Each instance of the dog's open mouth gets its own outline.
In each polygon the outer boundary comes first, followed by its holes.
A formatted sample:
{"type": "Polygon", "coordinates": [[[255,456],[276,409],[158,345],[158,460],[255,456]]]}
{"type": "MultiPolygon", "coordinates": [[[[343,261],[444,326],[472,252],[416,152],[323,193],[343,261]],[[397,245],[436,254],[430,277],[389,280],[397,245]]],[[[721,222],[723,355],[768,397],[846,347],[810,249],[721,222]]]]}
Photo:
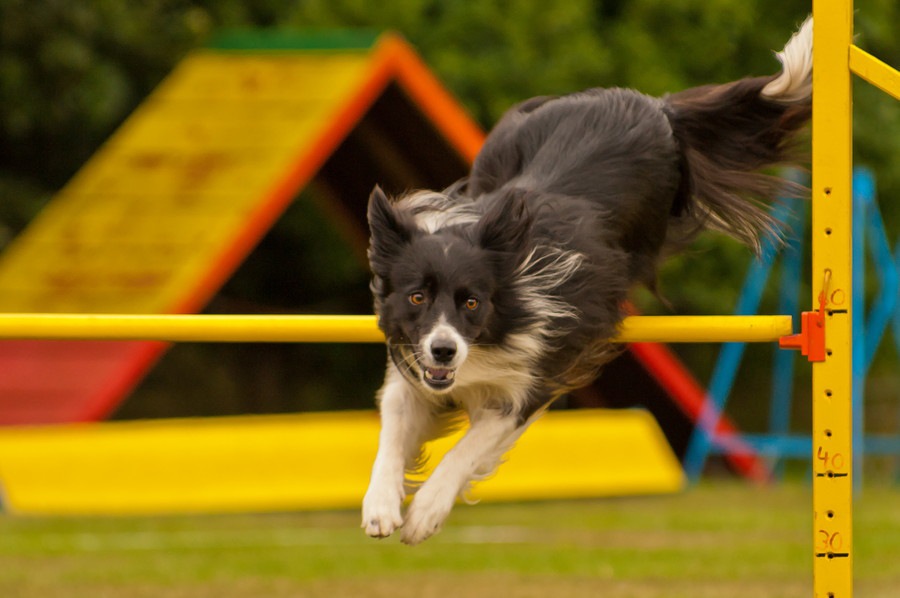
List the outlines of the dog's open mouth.
{"type": "Polygon", "coordinates": [[[424,380],[429,386],[435,389],[446,389],[454,383],[456,371],[454,369],[434,367],[424,367],[424,380]]]}

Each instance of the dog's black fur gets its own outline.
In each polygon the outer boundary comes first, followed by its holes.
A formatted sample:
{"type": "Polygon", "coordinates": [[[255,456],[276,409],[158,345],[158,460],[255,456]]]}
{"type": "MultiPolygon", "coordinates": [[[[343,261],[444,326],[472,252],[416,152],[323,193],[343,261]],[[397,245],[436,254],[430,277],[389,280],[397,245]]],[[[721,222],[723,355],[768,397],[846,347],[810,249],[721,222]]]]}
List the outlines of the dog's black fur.
{"type": "MultiPolygon", "coordinates": [[[[387,338],[390,361],[382,394],[382,450],[400,452],[404,470],[414,469],[422,442],[442,432],[443,414],[459,409],[468,412],[474,430],[484,418],[497,427],[496,441],[481,439],[458,449],[473,463],[470,472],[461,462],[445,466],[450,482],[425,481],[433,507],[416,497],[404,524],[403,539],[414,544],[436,531],[446,515],[447,493],[455,497],[471,480],[488,473],[529,422],[558,395],[589,382],[619,350],[614,342],[628,290],[638,283],[653,287],[660,255],[706,228],[716,228],[755,248],[762,234],[773,232],[775,225],[757,203],[770,200],[778,182],[758,170],[788,160],[791,139],[810,117],[808,26],[779,54],[785,67],[781,74],[691,89],[658,100],[628,89],[594,89],[565,96],[531,98],[508,111],[488,137],[467,179],[441,192],[419,192],[391,202],[377,187],[370,197],[372,287],[378,321],[387,338]],[[393,421],[396,409],[407,414],[407,422],[393,421]]],[[[398,476],[395,462],[387,475],[377,459],[363,523],[370,535],[384,536],[400,525],[395,493],[386,493],[375,476],[398,476]]]]}

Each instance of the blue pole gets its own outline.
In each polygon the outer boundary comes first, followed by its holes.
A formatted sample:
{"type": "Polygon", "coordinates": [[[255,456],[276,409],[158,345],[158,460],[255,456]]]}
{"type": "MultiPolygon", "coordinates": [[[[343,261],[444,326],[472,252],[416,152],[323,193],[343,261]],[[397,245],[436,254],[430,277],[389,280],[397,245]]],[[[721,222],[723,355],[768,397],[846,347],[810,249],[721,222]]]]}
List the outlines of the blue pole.
{"type": "Polygon", "coordinates": [[[874,183],[870,172],[855,168],[853,178],[852,266],[853,275],[852,288],[854,310],[851,315],[852,333],[854,337],[852,359],[852,421],[854,488],[858,489],[862,482],[862,468],[864,456],[864,403],[866,360],[865,325],[865,233],[866,213],[873,194],[874,183]]]}
{"type": "MultiPolygon", "coordinates": [[[[715,443],[715,432],[734,382],[745,348],[745,343],[725,343],[722,347],[711,377],[705,402],[692,432],[684,458],[684,467],[689,480],[696,481],[701,475],[707,459],[715,443]]],[[[738,315],[750,315],[756,313],[778,248],[776,240],[767,237],[764,242],[760,258],[753,261],[744,282],[734,313],[738,315]]],[[[776,220],[782,222],[788,218],[789,209],[783,202],[776,205],[772,215],[776,220]]]]}
{"type": "Polygon", "coordinates": [[[888,241],[878,205],[874,177],[868,170],[859,169],[860,175],[855,188],[857,193],[866,202],[866,243],[871,261],[880,283],[879,291],[873,300],[867,314],[865,329],[865,368],[866,374],[871,365],[885,332],[896,309],[900,284],[898,279],[897,268],[891,248],[888,241]]]}
{"type": "MultiPolygon", "coordinates": [[[[792,201],[792,207],[797,211],[791,222],[795,234],[790,237],[782,254],[780,286],[781,291],[778,302],[777,313],[786,314],[799,314],[799,302],[803,249],[806,228],[807,202],[792,201]]],[[[772,436],[784,437],[789,434],[793,399],[795,352],[775,349],[773,357],[773,366],[769,418],[769,431],[772,436]]],[[[777,448],[774,455],[776,459],[773,474],[779,478],[783,476],[784,462],[777,448]]]]}

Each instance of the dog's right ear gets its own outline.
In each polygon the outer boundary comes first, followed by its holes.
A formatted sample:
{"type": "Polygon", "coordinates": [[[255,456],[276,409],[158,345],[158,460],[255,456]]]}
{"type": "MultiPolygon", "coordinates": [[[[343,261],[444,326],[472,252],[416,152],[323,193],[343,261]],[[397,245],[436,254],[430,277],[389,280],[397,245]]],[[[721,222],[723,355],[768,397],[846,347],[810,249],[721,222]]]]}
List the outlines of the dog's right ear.
{"type": "Polygon", "coordinates": [[[533,219],[527,208],[524,192],[518,190],[514,190],[504,198],[496,202],[481,219],[478,230],[478,238],[481,246],[486,249],[509,254],[520,254],[527,249],[529,236],[533,223],[533,219]]]}
{"type": "Polygon", "coordinates": [[[367,215],[370,232],[370,245],[368,251],[370,265],[374,274],[383,278],[387,278],[392,262],[403,248],[411,241],[415,227],[412,222],[395,208],[379,186],[375,186],[370,195],[368,206],[367,215]]]}

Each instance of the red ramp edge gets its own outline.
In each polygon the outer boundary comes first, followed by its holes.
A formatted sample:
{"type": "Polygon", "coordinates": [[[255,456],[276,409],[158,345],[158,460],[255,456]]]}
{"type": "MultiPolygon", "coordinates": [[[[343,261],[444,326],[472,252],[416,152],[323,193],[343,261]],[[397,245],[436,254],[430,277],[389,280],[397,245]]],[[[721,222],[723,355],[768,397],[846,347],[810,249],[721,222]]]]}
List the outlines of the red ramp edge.
{"type": "Polygon", "coordinates": [[[0,361],[5,369],[0,379],[0,425],[53,424],[103,420],[117,404],[121,401],[169,346],[165,343],[145,341],[40,341],[0,341],[0,361]]]}

